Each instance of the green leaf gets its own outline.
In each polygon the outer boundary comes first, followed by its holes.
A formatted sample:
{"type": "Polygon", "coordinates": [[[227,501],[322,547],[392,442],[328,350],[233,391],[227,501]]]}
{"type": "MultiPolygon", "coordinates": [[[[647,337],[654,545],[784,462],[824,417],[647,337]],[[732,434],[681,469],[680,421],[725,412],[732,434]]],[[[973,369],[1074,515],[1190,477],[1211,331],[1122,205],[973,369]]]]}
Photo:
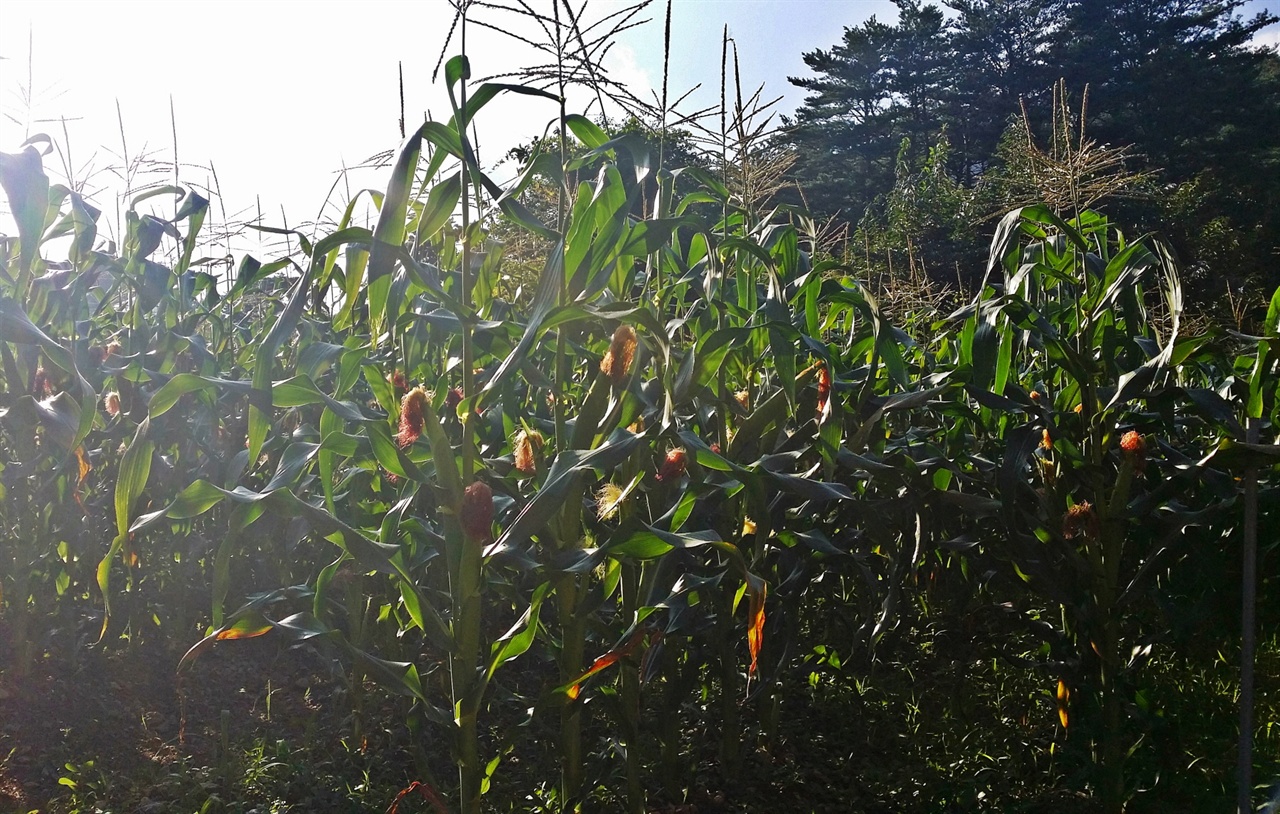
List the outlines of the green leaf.
{"type": "Polygon", "coordinates": [[[276,407],[295,407],[322,404],[345,420],[355,422],[365,422],[377,420],[365,416],[357,404],[350,402],[336,400],[319,390],[309,376],[299,375],[286,380],[272,383],[272,405],[276,407]]]}
{"type": "Polygon", "coordinates": [[[674,395],[677,403],[682,403],[693,396],[713,379],[724,363],[726,356],[732,351],[743,346],[756,329],[740,328],[721,328],[703,336],[685,358],[675,382],[674,395]]]}
{"type": "Polygon", "coordinates": [[[445,66],[445,72],[446,84],[451,87],[456,84],[461,80],[470,79],[471,73],[469,61],[465,55],[458,55],[449,59],[445,66]]]}
{"type": "Polygon", "coordinates": [[[395,325],[394,311],[402,304],[388,301],[392,274],[398,250],[404,242],[407,228],[406,220],[411,189],[421,152],[424,125],[404,140],[391,176],[374,231],[368,266],[368,292],[369,314],[375,340],[383,325],[395,325]]]}
{"type": "Polygon", "coordinates": [[[634,520],[623,524],[600,553],[612,556],[624,556],[639,559],[651,559],[659,557],[674,549],[688,549],[710,546],[731,554],[736,561],[742,557],[735,547],[723,540],[716,532],[709,530],[679,533],[667,531],[634,520]]]}
{"type": "MultiPolygon", "coordinates": [[[[1178,337],[1181,315],[1183,308],[1181,284],[1172,255],[1163,244],[1157,242],[1156,247],[1163,273],[1162,284],[1171,319],[1170,329],[1161,352],[1137,368],[1127,372],[1119,378],[1116,393],[1107,405],[1108,410],[1131,401],[1152,386],[1157,376],[1169,368],[1178,337]]],[[[1253,409],[1253,400],[1251,396],[1249,409],[1253,409]]]]}
{"type": "Polygon", "coordinates": [[[46,214],[49,208],[49,181],[43,171],[40,153],[31,145],[18,154],[0,153],[0,184],[8,197],[9,209],[18,225],[20,253],[19,258],[21,270],[24,276],[32,273],[45,225],[46,214]]]}
{"type": "Polygon", "coordinates": [[[487,82],[472,90],[468,98],[465,112],[463,118],[463,129],[469,126],[476,113],[490,101],[502,92],[509,92],[560,102],[560,97],[548,91],[532,86],[519,84],[487,82]]]}
{"type": "Polygon", "coordinates": [[[52,363],[66,373],[75,373],[76,369],[72,355],[69,351],[34,324],[20,304],[10,297],[0,294],[0,341],[39,346],[52,363]]]}
{"type": "Polygon", "coordinates": [[[529,601],[529,605],[521,616],[504,635],[493,642],[490,649],[490,659],[485,680],[489,680],[500,666],[513,660],[526,652],[531,646],[537,633],[541,605],[551,586],[548,581],[537,587],[529,601]]]}
{"type": "Polygon", "coordinates": [[[147,439],[149,431],[149,416],[139,424],[132,442],[127,449],[120,462],[114,499],[117,535],[124,536],[128,534],[130,509],[145,487],[149,477],[154,447],[154,443],[147,439]]]}
{"type": "MultiPolygon", "coordinates": [[[[1268,342],[1259,341],[1253,368],[1249,380],[1249,394],[1246,409],[1246,417],[1256,419],[1261,418],[1264,410],[1264,399],[1267,390],[1266,386],[1267,358],[1270,346],[1268,342]]],[[[1274,391],[1274,382],[1272,387],[1274,391]]]]}
{"type": "Polygon", "coordinates": [[[673,532],[679,532],[696,506],[697,496],[693,490],[687,490],[680,497],[671,515],[671,521],[670,525],[673,532]]]}
{"type": "Polygon", "coordinates": [[[118,472],[114,500],[117,533],[111,544],[107,553],[98,564],[96,575],[97,584],[104,598],[105,615],[100,638],[105,635],[111,615],[110,572],[114,560],[125,547],[131,533],[129,520],[132,507],[145,488],[149,477],[155,445],[148,439],[149,427],[149,418],[145,418],[139,425],[133,440],[122,456],[118,472]]]}
{"type": "Polygon", "coordinates": [[[593,149],[598,148],[610,140],[607,134],[595,124],[585,117],[578,114],[570,114],[565,117],[565,125],[574,136],[587,147],[593,149]]]}
{"type": "Polygon", "coordinates": [[[395,475],[409,478],[420,483],[426,482],[427,478],[414,462],[409,458],[393,438],[387,425],[382,422],[373,422],[365,425],[365,432],[370,442],[373,453],[380,466],[395,475]]]}
{"type": "MultiPolygon", "coordinates": [[[[167,508],[139,517],[129,529],[135,533],[150,527],[166,518],[185,519],[200,515],[224,500],[240,505],[253,507],[257,517],[266,512],[285,517],[298,517],[306,521],[313,531],[336,545],[351,556],[361,568],[391,575],[409,585],[415,584],[403,562],[399,546],[380,543],[370,539],[327,511],[304,501],[286,487],[259,493],[241,486],[228,491],[201,479],[188,487],[167,508]]],[[[429,605],[424,605],[426,625],[424,632],[438,645],[449,647],[450,638],[447,626],[429,605]]]]}
{"type": "Polygon", "coordinates": [[[433,186],[429,193],[416,230],[420,241],[424,241],[438,233],[453,214],[461,195],[461,173],[455,173],[433,186]]]}
{"type": "Polygon", "coordinates": [[[562,278],[560,264],[563,252],[563,242],[555,244],[549,255],[539,279],[528,321],[518,343],[499,365],[482,390],[482,399],[499,391],[499,387],[515,369],[526,362],[530,351],[540,333],[542,322],[557,304],[562,278]]]}
{"type": "Polygon", "coordinates": [[[1219,442],[1218,447],[1199,463],[1200,468],[1211,462],[1215,465],[1231,471],[1240,471],[1252,468],[1265,468],[1280,465],[1280,444],[1263,444],[1239,442],[1225,437],[1219,442]]]}
{"type": "Polygon", "coordinates": [[[269,234],[275,234],[295,237],[299,242],[299,246],[304,254],[310,256],[313,249],[312,244],[305,234],[297,230],[279,227],[275,227],[253,224],[249,224],[248,227],[257,231],[269,234]]]}
{"type": "Polygon", "coordinates": [[[1270,300],[1266,316],[1264,322],[1264,335],[1270,337],[1280,337],[1280,287],[1277,287],[1270,300]]]}
{"type": "Polygon", "coordinates": [[[246,381],[235,381],[203,376],[187,373],[180,373],[173,377],[154,393],[148,405],[150,416],[159,417],[169,411],[184,395],[209,390],[220,390],[237,396],[250,395],[251,399],[258,398],[260,408],[269,409],[269,402],[263,401],[260,394],[254,394],[251,383],[246,381]]]}
{"type": "Polygon", "coordinates": [[[820,481],[792,474],[777,472],[762,468],[760,470],[768,481],[778,490],[789,492],[805,500],[821,502],[835,500],[852,500],[853,496],[848,487],[842,484],[820,481]]]}
{"type": "Polygon", "coordinates": [[[602,473],[610,471],[628,457],[644,437],[619,428],[595,450],[568,449],[560,451],[552,462],[543,486],[523,508],[495,543],[495,547],[516,546],[525,543],[533,535],[539,533],[551,518],[562,509],[566,498],[580,487],[583,480],[594,472],[602,473]]]}
{"type": "Polygon", "coordinates": [[[335,646],[347,659],[357,662],[364,668],[367,675],[392,692],[408,696],[423,702],[427,701],[416,666],[408,662],[397,662],[380,659],[350,644],[342,633],[326,625],[310,613],[304,612],[294,614],[277,622],[270,619],[251,602],[234,613],[227,623],[209,634],[187,651],[179,662],[178,671],[189,668],[196,658],[218,641],[247,638],[270,634],[294,643],[323,640],[335,646]]]}
{"type": "MultiPolygon", "coordinates": [[[[77,434],[81,421],[82,405],[65,392],[61,392],[50,400],[38,401],[30,396],[19,396],[11,407],[0,411],[0,416],[6,423],[26,427],[30,433],[37,426],[44,428],[48,438],[58,449],[70,454],[79,444],[82,439],[77,434]]],[[[90,407],[90,418],[92,418],[92,407],[90,407]]]]}
{"type": "Polygon", "coordinates": [[[268,491],[294,485],[302,472],[316,456],[320,448],[320,444],[301,442],[295,442],[288,445],[282,455],[275,473],[265,488],[268,491]]]}
{"type": "Polygon", "coordinates": [[[313,257],[306,270],[291,290],[288,302],[257,349],[255,358],[252,381],[254,393],[250,396],[248,446],[248,460],[257,461],[270,424],[269,410],[262,406],[271,403],[272,377],[277,351],[286,338],[290,336],[296,328],[309,298],[311,283],[319,266],[318,257],[313,257]]]}

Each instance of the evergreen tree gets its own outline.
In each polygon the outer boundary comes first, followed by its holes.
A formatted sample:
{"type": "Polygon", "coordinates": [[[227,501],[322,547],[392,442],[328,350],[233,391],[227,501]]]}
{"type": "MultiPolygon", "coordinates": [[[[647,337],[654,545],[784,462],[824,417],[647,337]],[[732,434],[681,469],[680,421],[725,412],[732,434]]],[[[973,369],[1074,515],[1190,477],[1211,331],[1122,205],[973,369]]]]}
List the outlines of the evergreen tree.
{"type": "MultiPolygon", "coordinates": [[[[1123,219],[1167,232],[1202,285],[1219,287],[1223,278],[1279,283],[1275,252],[1280,230],[1280,56],[1249,44],[1255,33],[1279,18],[1264,13],[1247,20],[1238,16],[1244,0],[945,0],[951,13],[916,0],[895,0],[900,15],[893,25],[874,19],[845,31],[841,44],[803,56],[816,76],[790,80],[811,93],[790,123],[789,138],[799,154],[795,172],[811,206],[820,214],[838,213],[853,224],[888,226],[887,201],[906,174],[918,173],[930,159],[931,147],[946,142],[947,172],[982,203],[933,214],[914,209],[920,217],[979,217],[992,214],[988,178],[1002,171],[1000,145],[1026,108],[1036,131],[1050,132],[1051,88],[1061,78],[1092,139],[1103,145],[1126,146],[1157,174],[1147,201],[1120,203],[1123,219]]],[[[952,258],[934,266],[948,268],[975,258],[952,258]]]]}
{"type": "Polygon", "coordinates": [[[837,211],[856,222],[870,201],[894,181],[894,154],[898,139],[887,111],[893,95],[893,76],[887,65],[886,55],[897,29],[872,18],[857,28],[846,28],[842,42],[829,50],[818,50],[804,54],[804,60],[817,77],[789,80],[812,93],[799,111],[790,136],[799,156],[796,171],[813,203],[820,210],[833,213],[837,211]]]}
{"type": "Polygon", "coordinates": [[[1164,194],[1146,203],[1130,204],[1122,218],[1166,231],[1194,273],[1193,281],[1217,289],[1223,280],[1238,285],[1252,279],[1273,287],[1280,278],[1272,267],[1280,234],[1280,153],[1280,86],[1277,82],[1275,53],[1247,47],[1252,35],[1278,18],[1263,13],[1247,21],[1236,15],[1244,0],[1058,0],[1054,12],[1070,35],[1056,39],[1045,58],[1076,93],[1088,86],[1088,126],[1093,137],[1103,142],[1133,144],[1151,166],[1159,169],[1164,194]]]}
{"type": "Polygon", "coordinates": [[[945,119],[953,154],[960,163],[952,164],[962,183],[973,186],[992,162],[1010,122],[1019,115],[1022,101],[1039,102],[1056,78],[1047,69],[1044,53],[1055,33],[1055,21],[1045,0],[950,0],[946,3],[956,14],[950,33],[951,63],[955,66],[954,91],[945,102],[945,119]]]}

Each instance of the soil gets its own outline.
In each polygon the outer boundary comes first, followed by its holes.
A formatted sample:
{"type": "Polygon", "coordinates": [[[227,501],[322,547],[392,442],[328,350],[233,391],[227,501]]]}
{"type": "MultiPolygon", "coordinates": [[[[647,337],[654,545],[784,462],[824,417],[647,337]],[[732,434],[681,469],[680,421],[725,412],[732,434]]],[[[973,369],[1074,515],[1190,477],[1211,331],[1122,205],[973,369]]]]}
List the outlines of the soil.
{"type": "Polygon", "coordinates": [[[0,812],[53,811],[70,787],[59,779],[118,787],[124,777],[131,783],[144,782],[130,795],[139,799],[139,810],[150,814],[166,802],[164,793],[148,796],[147,778],[166,779],[165,770],[181,760],[197,766],[218,766],[225,729],[226,743],[238,745],[253,739],[298,741],[315,736],[322,703],[341,691],[318,654],[304,649],[287,649],[264,639],[222,644],[203,656],[195,669],[177,673],[182,651],[156,644],[114,653],[82,648],[70,658],[47,657],[21,678],[8,669],[0,673],[0,812]]]}
{"type": "MultiPolygon", "coordinates": [[[[202,655],[191,670],[176,671],[183,649],[158,643],[108,652],[90,646],[58,647],[21,679],[10,667],[0,633],[0,814],[107,812],[111,814],[330,812],[382,812],[410,782],[450,776],[448,750],[427,740],[435,754],[415,750],[403,717],[407,704],[372,688],[365,703],[363,735],[355,739],[345,684],[336,666],[311,647],[288,647],[269,637],[221,643],[202,655]]],[[[922,757],[903,733],[906,725],[885,705],[845,697],[788,701],[772,743],[745,752],[740,780],[726,781],[717,762],[718,728],[711,710],[689,712],[698,729],[686,732],[688,797],[678,802],[650,801],[652,814],[724,814],[744,812],[797,812],[826,814],[998,810],[964,789],[972,778],[966,767],[939,765],[922,757]],[[957,787],[939,808],[938,789],[957,787]]],[[[500,731],[517,732],[494,780],[490,809],[496,812],[557,810],[558,806],[546,793],[555,786],[555,722],[535,719],[529,726],[514,720],[498,722],[500,731]]],[[[1091,812],[1086,798],[1040,786],[1018,810],[1025,812],[1091,812]]],[[[600,800],[586,812],[623,810],[620,795],[607,800],[610,785],[620,792],[625,783],[607,777],[618,759],[604,757],[600,800]]],[[[612,747],[603,710],[588,739],[603,754],[612,747]]],[[[401,814],[433,810],[415,796],[398,807],[401,814]]],[[[502,703],[496,709],[517,709],[517,703],[502,703]]]]}

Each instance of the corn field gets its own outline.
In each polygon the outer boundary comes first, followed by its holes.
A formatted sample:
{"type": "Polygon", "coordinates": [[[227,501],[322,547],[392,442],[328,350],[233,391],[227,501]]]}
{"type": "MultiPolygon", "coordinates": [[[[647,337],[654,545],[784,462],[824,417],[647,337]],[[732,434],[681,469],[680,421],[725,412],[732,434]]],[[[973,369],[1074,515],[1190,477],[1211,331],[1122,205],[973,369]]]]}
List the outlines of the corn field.
{"type": "MultiPolygon", "coordinates": [[[[119,246],[98,237],[99,212],[78,193],[48,180],[37,143],[0,157],[0,176],[18,232],[0,239],[0,616],[10,657],[0,670],[16,681],[40,668],[55,629],[77,624],[89,634],[69,646],[121,650],[158,636],[186,650],[174,669],[196,682],[211,660],[255,637],[316,649],[339,664],[350,708],[328,711],[360,740],[376,695],[388,694],[420,757],[403,775],[433,810],[654,811],[684,802],[703,771],[731,787],[778,753],[792,719],[831,714],[856,733],[882,703],[905,704],[951,783],[897,799],[894,810],[1016,811],[1020,794],[1068,789],[1082,796],[1056,810],[1144,811],[1156,801],[1225,801],[1235,795],[1237,705],[1246,704],[1258,783],[1280,770],[1276,672],[1261,668],[1256,690],[1239,686],[1240,602],[1250,594],[1248,552],[1273,568],[1280,488],[1280,290],[1252,333],[1188,328],[1177,260],[1157,237],[1131,235],[1101,212],[1026,205],[998,221],[981,287],[954,304],[885,311],[868,281],[822,251],[821,223],[758,192],[752,132],[727,125],[706,166],[670,166],[657,139],[615,132],[564,108],[563,84],[473,82],[467,55],[444,64],[452,115],[407,133],[367,228],[352,213],[322,235],[291,234],[293,252],[264,263],[246,255],[228,278],[213,274],[197,254],[211,203],[180,185],[157,190],[176,214],[154,215],[155,191],[132,201],[119,246]],[[502,186],[475,160],[471,132],[511,92],[542,96],[560,131],[527,154],[517,178],[502,186]],[[518,235],[544,249],[531,273],[508,274],[503,249],[518,235]],[[1002,724],[984,729],[969,718],[978,696],[1002,724]],[[913,673],[925,653],[938,674],[913,673]],[[1213,707],[1213,726],[1191,710],[1213,707]]],[[[1265,580],[1258,598],[1262,664],[1275,668],[1276,594],[1265,580]]],[[[793,811],[829,810],[799,799],[793,811]]]]}

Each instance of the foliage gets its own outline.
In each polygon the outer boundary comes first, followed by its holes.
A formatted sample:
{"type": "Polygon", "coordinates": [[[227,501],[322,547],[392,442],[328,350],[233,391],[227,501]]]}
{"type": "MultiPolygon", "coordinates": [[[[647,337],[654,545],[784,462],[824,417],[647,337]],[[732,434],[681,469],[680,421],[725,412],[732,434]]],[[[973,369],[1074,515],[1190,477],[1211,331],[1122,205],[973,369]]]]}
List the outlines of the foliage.
{"type": "MultiPolygon", "coordinates": [[[[846,30],[842,43],[804,55],[814,76],[791,79],[810,93],[786,133],[798,156],[796,175],[816,213],[836,214],[891,244],[897,237],[886,200],[904,176],[927,172],[936,145],[946,150],[946,175],[977,198],[977,206],[959,216],[944,206],[923,212],[915,222],[923,228],[944,224],[969,233],[986,219],[1026,202],[1016,183],[1027,178],[1018,144],[1052,142],[1046,153],[1060,152],[1060,117],[1069,96],[1076,113],[1066,131],[1077,130],[1083,148],[1085,121],[1094,148],[1127,151],[1127,173],[1153,175],[1144,195],[1105,201],[1117,216],[1146,230],[1161,229],[1185,262],[1193,292],[1210,296],[1248,284],[1257,302],[1278,284],[1270,254],[1277,239],[1273,219],[1279,103],[1275,52],[1249,46],[1252,35],[1276,19],[1264,13],[1246,21],[1236,15],[1243,3],[1143,1],[1103,4],[1043,0],[946,2],[953,16],[917,0],[901,0],[896,24],[872,19],[846,30]]],[[[977,266],[983,250],[972,243],[935,246],[934,279],[954,280],[954,265],[977,266]]]]}
{"type": "MultiPolygon", "coordinates": [[[[326,236],[296,235],[299,252],[265,263],[246,257],[235,280],[216,280],[192,262],[208,202],[185,189],[173,218],[146,213],[135,198],[120,247],[96,241],[96,212],[80,195],[48,182],[36,146],[0,156],[0,176],[19,225],[0,256],[5,621],[25,672],[61,617],[94,622],[72,649],[164,635],[190,645],[178,668],[198,676],[211,650],[262,636],[319,650],[344,665],[355,737],[363,732],[366,682],[404,698],[402,722],[422,749],[418,779],[467,813],[519,799],[554,810],[681,804],[698,786],[701,759],[732,789],[782,741],[788,715],[812,698],[911,726],[912,753],[977,772],[987,746],[967,732],[969,686],[1002,723],[981,734],[1021,761],[1020,778],[1048,776],[1118,812],[1139,792],[1155,804],[1182,799],[1177,777],[1194,768],[1220,790],[1230,781],[1212,761],[1222,732],[1171,733],[1180,661],[1209,676],[1222,656],[1202,652],[1206,630],[1236,629],[1222,598],[1238,589],[1230,548],[1253,511],[1263,529],[1276,529],[1279,290],[1256,336],[1187,331],[1180,270],[1165,242],[1132,238],[1100,212],[1023,206],[1000,220],[975,297],[952,312],[920,310],[898,326],[848,267],[817,253],[815,221],[797,207],[762,208],[744,171],[734,183],[724,132],[720,164],[671,168],[642,138],[611,135],[539,86],[471,82],[470,59],[462,54],[443,63],[453,118],[422,123],[401,145],[372,230],[342,222],[326,236]],[[515,91],[561,106],[561,137],[533,145],[517,178],[504,189],[477,163],[469,135],[490,104],[515,91]],[[503,236],[521,229],[550,247],[535,281],[520,299],[503,288],[503,236]],[[951,702],[914,690],[912,669],[927,668],[951,702]],[[507,778],[528,760],[552,771],[512,791],[507,778]],[[69,238],[66,262],[49,259],[59,239],[69,238]]],[[[905,246],[936,237],[913,230],[913,207],[960,206],[941,146],[919,176],[904,151],[890,210],[905,246]]],[[[1007,811],[1037,780],[998,795],[988,773],[911,794],[910,769],[878,776],[902,809],[949,805],[1007,811]]],[[[270,794],[290,750],[263,744],[244,761],[247,793],[270,794]]],[[[934,12],[905,4],[912,38],[894,44],[903,67],[944,30],[934,12]]],[[[942,72],[926,65],[903,88],[894,115],[916,122],[942,72]]],[[[1274,766],[1280,746],[1270,728],[1260,735],[1259,765],[1274,766]]],[[[92,785],[87,763],[70,781],[92,785]]],[[[853,38],[889,35],[873,25],[853,38]]],[[[1260,602],[1274,616],[1274,588],[1260,602]]]]}

